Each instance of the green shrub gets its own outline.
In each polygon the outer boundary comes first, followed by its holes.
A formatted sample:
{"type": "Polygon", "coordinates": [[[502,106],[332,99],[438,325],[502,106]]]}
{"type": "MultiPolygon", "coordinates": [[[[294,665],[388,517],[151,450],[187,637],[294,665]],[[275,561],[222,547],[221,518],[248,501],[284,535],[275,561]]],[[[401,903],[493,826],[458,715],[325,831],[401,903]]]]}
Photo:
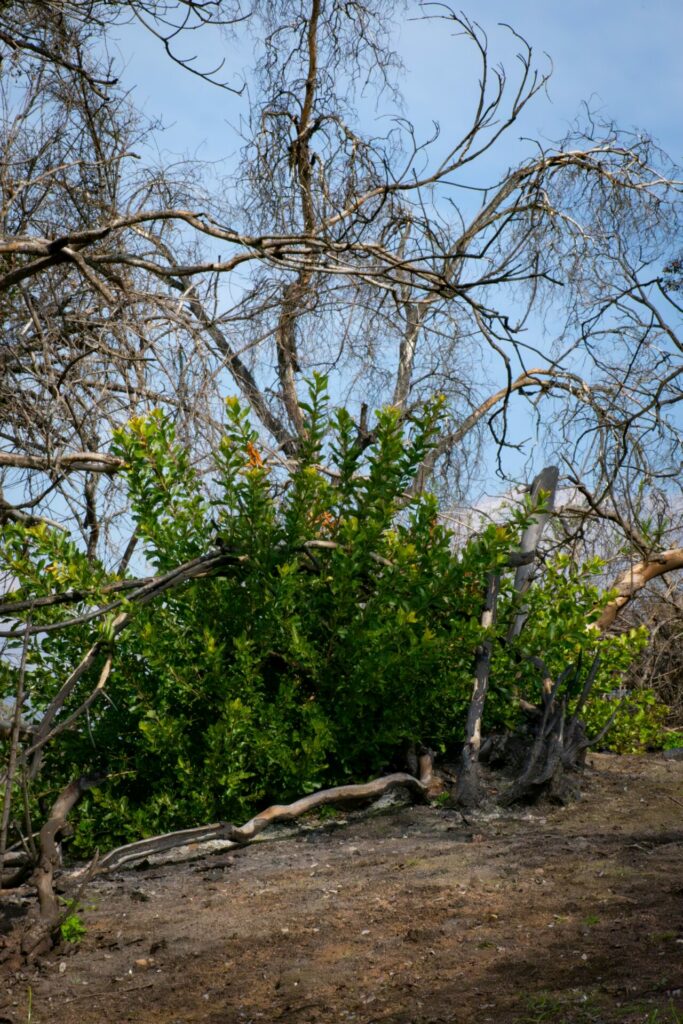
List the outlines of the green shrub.
{"type": "MultiPolygon", "coordinates": [[[[135,606],[133,620],[113,645],[110,617],[45,634],[30,656],[30,705],[40,714],[94,640],[104,641],[102,651],[67,702],[64,713],[75,709],[92,687],[112,645],[115,663],[104,698],[45,752],[40,799],[44,801],[74,776],[97,769],[109,772],[108,784],[87,794],[80,805],[74,845],[78,852],[211,820],[241,820],[265,804],[289,799],[324,785],[368,778],[392,765],[411,742],[420,741],[442,751],[460,744],[471,691],[474,652],[485,636],[479,621],[488,572],[503,573],[497,633],[502,640],[518,607],[506,561],[532,510],[511,513],[507,523],[488,527],[458,552],[449,533],[438,521],[436,500],[428,494],[407,499],[406,492],[439,426],[440,404],[437,400],[406,423],[393,408],[378,412],[372,447],[363,450],[348,412],[328,414],[325,380],[315,376],[310,386],[305,439],[295,468],[286,472],[263,455],[247,414],[234,399],[227,402],[227,424],[210,487],[203,487],[167,420],[159,412],[132,421],[117,436],[115,451],[125,459],[131,507],[147,560],[160,574],[219,545],[227,555],[224,569],[205,578],[190,580],[145,607],[135,606]]],[[[610,688],[644,641],[643,633],[604,640],[590,627],[606,598],[589,582],[597,563],[580,569],[559,558],[525,598],[530,620],[519,642],[496,645],[485,726],[500,729],[515,725],[519,696],[538,701],[539,681],[525,658],[540,649],[553,672],[588,662],[599,647],[604,655],[598,691],[610,688]]],[[[54,530],[14,525],[4,530],[0,546],[3,566],[20,581],[22,596],[93,587],[72,614],[104,604],[101,587],[115,579],[54,530]]],[[[60,607],[35,609],[33,621],[57,622],[65,613],[60,607]]],[[[7,669],[2,681],[10,694],[14,685],[14,671],[7,669]]]]}
{"type": "Polygon", "coordinates": [[[683,747],[683,732],[674,730],[665,730],[663,736],[662,749],[667,750],[683,747]]]}
{"type": "Polygon", "coordinates": [[[665,746],[666,736],[663,727],[669,709],[659,702],[653,690],[643,689],[622,694],[597,694],[588,706],[583,717],[590,735],[597,735],[603,731],[613,716],[613,721],[597,748],[620,753],[639,753],[649,749],[661,749],[665,746]]]}

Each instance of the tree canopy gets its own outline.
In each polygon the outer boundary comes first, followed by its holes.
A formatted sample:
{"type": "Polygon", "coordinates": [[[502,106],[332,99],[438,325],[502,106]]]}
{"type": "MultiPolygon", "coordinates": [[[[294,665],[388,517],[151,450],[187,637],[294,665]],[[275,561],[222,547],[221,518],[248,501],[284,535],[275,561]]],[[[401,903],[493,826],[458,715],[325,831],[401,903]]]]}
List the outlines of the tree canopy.
{"type": "Polygon", "coordinates": [[[400,105],[400,61],[391,46],[391,24],[403,11],[374,0],[355,5],[310,0],[292,5],[209,3],[5,3],[1,15],[6,67],[3,106],[3,344],[5,519],[74,510],[92,554],[119,501],[109,449],[112,432],[129,417],[155,406],[169,410],[200,458],[216,444],[222,395],[236,390],[253,409],[266,443],[285,457],[295,456],[303,428],[304,379],[314,370],[328,374],[336,403],[349,407],[362,434],[372,437],[371,409],[390,403],[407,414],[437,392],[446,396],[444,427],[425,471],[438,470],[450,500],[466,498],[468,479],[490,476],[481,456],[506,476],[505,444],[520,444],[518,424],[538,420],[542,444],[562,466],[584,518],[604,511],[637,539],[640,488],[672,490],[677,474],[680,349],[675,275],[680,191],[677,171],[649,137],[589,118],[555,146],[534,140],[516,166],[505,163],[506,142],[528,105],[541,102],[549,71],[520,37],[517,65],[509,72],[498,66],[483,28],[446,7],[424,8],[435,31],[454,30],[454,53],[471,46],[481,66],[464,132],[442,125],[430,140],[419,137],[400,105]],[[236,163],[219,168],[149,158],[158,130],[137,113],[105,51],[108,34],[124,18],[136,18],[176,56],[196,31],[244,33],[254,47],[255,59],[235,96],[219,73],[193,62],[190,69],[216,82],[212,100],[218,111],[240,111],[243,146],[236,163]],[[383,113],[378,122],[358,113],[372,100],[383,113]],[[500,180],[488,181],[491,155],[499,151],[500,180]]]}

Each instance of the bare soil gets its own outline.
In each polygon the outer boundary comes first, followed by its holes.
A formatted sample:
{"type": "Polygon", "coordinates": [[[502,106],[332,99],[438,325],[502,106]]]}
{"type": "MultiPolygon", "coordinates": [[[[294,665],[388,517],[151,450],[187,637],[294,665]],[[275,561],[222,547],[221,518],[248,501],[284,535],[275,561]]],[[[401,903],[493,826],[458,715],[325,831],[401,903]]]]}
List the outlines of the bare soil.
{"type": "Polygon", "coordinates": [[[84,898],[85,938],[77,945],[64,945],[36,970],[12,975],[0,987],[0,1024],[245,1024],[262,1021],[406,1024],[552,1022],[563,1024],[650,1024],[683,1020],[683,915],[683,764],[654,755],[639,758],[596,755],[586,775],[582,800],[571,807],[466,816],[440,807],[415,806],[303,823],[297,833],[188,863],[123,872],[94,880],[84,898]]]}

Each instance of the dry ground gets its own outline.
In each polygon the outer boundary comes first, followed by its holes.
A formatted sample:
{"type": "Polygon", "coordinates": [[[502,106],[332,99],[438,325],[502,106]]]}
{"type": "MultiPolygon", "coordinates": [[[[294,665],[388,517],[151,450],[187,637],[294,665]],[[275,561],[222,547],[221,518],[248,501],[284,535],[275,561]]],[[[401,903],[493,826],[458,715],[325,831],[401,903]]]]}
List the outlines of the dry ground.
{"type": "Polygon", "coordinates": [[[280,838],[186,864],[129,871],[95,881],[84,898],[87,933],[80,945],[59,950],[37,971],[13,975],[0,988],[0,1024],[247,1024],[254,1021],[434,1024],[438,1022],[600,1024],[683,1022],[683,764],[654,755],[640,758],[597,755],[587,776],[582,801],[568,808],[468,818],[439,807],[405,807],[369,817],[352,816],[305,825],[294,837],[280,838]]]}

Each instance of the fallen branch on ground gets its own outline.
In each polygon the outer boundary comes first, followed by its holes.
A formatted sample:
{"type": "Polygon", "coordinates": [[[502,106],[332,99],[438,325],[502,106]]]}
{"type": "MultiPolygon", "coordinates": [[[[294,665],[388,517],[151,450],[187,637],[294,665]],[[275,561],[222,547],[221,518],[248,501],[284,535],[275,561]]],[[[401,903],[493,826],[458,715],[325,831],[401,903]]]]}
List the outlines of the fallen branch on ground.
{"type": "Polygon", "coordinates": [[[294,820],[319,807],[375,799],[394,787],[403,786],[418,798],[424,800],[429,797],[429,785],[432,779],[432,756],[423,755],[420,759],[420,778],[404,773],[396,773],[361,784],[352,784],[319,791],[287,805],[274,805],[263,811],[240,827],[226,822],[190,829],[142,840],[114,849],[101,858],[97,866],[97,873],[114,870],[128,863],[187,845],[195,846],[217,840],[228,841],[240,846],[248,845],[252,841],[270,825],[294,820]]]}

